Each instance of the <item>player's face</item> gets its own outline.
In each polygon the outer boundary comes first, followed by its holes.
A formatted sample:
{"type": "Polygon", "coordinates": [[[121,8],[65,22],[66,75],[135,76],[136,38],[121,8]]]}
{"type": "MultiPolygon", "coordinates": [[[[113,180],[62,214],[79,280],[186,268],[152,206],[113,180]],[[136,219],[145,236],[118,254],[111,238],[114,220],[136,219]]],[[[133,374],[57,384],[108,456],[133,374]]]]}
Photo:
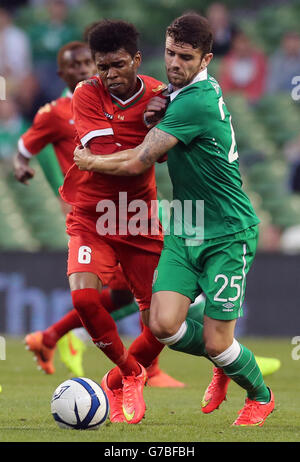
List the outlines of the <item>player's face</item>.
{"type": "Polygon", "coordinates": [[[175,90],[183,87],[189,84],[196,76],[199,72],[205,69],[212,58],[212,52],[203,56],[202,52],[198,47],[197,49],[193,48],[191,44],[185,43],[176,43],[172,37],[167,36],[166,40],[165,57],[166,70],[169,82],[172,84],[175,90]]]}
{"type": "Polygon", "coordinates": [[[96,68],[92,58],[90,50],[87,48],[79,48],[74,50],[66,50],[63,57],[63,67],[59,73],[61,77],[66,83],[71,90],[73,92],[77,84],[82,81],[90,78],[97,73],[96,68]]]}
{"type": "Polygon", "coordinates": [[[130,98],[136,92],[137,86],[137,71],[141,61],[141,55],[138,51],[133,58],[125,49],[122,48],[114,52],[103,53],[97,52],[95,54],[95,62],[97,70],[102,82],[111,94],[123,100],[130,98]]]}

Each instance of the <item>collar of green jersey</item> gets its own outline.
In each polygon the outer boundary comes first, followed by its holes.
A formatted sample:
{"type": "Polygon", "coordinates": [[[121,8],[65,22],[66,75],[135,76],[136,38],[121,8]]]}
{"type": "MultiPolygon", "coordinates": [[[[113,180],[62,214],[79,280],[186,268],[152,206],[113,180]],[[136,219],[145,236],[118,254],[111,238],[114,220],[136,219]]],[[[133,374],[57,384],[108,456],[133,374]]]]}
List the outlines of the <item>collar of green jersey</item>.
{"type": "Polygon", "coordinates": [[[181,91],[191,85],[200,81],[207,80],[207,70],[206,67],[203,71],[199,72],[193,80],[187,85],[169,94],[170,99],[171,103],[181,91]]]}

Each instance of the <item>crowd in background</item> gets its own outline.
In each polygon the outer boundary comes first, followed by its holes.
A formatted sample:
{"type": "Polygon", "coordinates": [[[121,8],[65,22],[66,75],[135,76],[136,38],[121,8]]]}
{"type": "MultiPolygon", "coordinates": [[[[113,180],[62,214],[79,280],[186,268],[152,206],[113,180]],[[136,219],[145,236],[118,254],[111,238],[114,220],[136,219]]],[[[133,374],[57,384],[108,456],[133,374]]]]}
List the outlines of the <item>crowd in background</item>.
{"type": "MultiPolygon", "coordinates": [[[[31,2],[19,0],[19,4],[43,7],[44,11],[40,14],[25,28],[17,26],[18,8],[13,9],[0,7],[0,75],[6,77],[9,108],[1,109],[1,125],[8,119],[17,119],[17,114],[31,121],[39,105],[58,97],[64,85],[57,75],[56,58],[58,49],[68,41],[83,39],[83,30],[71,20],[71,11],[81,0],[32,0],[31,2]]],[[[214,43],[213,50],[214,56],[220,63],[216,77],[220,84],[224,94],[235,92],[242,93],[249,103],[255,103],[266,93],[275,93],[279,91],[292,92],[291,79],[300,74],[300,35],[297,31],[289,30],[282,35],[280,46],[269,55],[252,42],[251,38],[233,21],[227,7],[221,3],[212,3],[206,12],[214,34],[214,43]]]]}
{"type": "MultiPolygon", "coordinates": [[[[81,0],[15,0],[13,10],[10,2],[3,0],[0,7],[0,75],[6,79],[6,100],[0,102],[0,158],[9,159],[15,153],[17,140],[31,122],[39,107],[49,101],[59,97],[65,85],[57,76],[56,57],[58,49],[67,42],[74,40],[83,40],[84,25],[72,19],[77,8],[85,2],[81,0]],[[26,10],[40,13],[29,17],[26,10]]],[[[266,95],[275,95],[279,92],[287,93],[287,98],[291,98],[292,78],[300,74],[300,32],[291,28],[282,32],[280,43],[267,52],[239,25],[231,11],[222,2],[215,2],[210,4],[206,11],[199,11],[206,15],[210,22],[214,36],[213,52],[217,66],[213,68],[211,73],[220,82],[224,95],[237,93],[243,96],[249,106],[254,106],[266,95]]],[[[292,192],[300,192],[300,135],[285,145],[282,153],[291,167],[291,179],[289,186],[292,192]]]]}

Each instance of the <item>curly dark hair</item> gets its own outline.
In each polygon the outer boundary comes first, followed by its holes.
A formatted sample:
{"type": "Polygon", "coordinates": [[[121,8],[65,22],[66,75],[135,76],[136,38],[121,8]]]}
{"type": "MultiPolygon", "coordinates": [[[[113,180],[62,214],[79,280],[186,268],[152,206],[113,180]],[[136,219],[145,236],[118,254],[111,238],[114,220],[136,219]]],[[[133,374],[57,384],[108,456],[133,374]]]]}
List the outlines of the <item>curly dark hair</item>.
{"type": "Polygon", "coordinates": [[[180,43],[186,43],[190,44],[194,48],[200,48],[203,54],[204,55],[211,52],[213,41],[213,36],[210,25],[207,19],[195,12],[188,12],[174,20],[167,29],[166,34],[174,39],[175,42],[180,43]]]}
{"type": "Polygon", "coordinates": [[[94,58],[96,52],[107,53],[116,51],[122,48],[126,50],[133,58],[138,50],[138,38],[139,34],[133,25],[124,21],[118,20],[109,20],[105,19],[94,25],[91,29],[88,35],[88,40],[92,55],[94,58]]]}

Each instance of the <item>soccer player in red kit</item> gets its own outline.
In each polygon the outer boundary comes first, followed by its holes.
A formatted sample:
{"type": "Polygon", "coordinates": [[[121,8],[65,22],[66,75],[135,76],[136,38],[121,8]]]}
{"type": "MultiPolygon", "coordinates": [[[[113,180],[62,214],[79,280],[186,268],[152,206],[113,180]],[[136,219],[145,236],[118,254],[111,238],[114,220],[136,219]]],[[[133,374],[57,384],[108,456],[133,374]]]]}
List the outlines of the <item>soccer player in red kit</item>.
{"type": "MultiPolygon", "coordinates": [[[[142,333],[127,351],[120,339],[114,321],[102,306],[99,293],[104,285],[108,284],[118,264],[120,263],[128,283],[139,305],[143,322],[147,325],[151,296],[152,278],[160,256],[163,238],[157,218],[157,211],[151,209],[151,202],[156,202],[155,168],[133,178],[120,178],[94,173],[80,172],[75,164],[67,173],[61,192],[62,198],[74,207],[67,219],[67,231],[70,237],[69,246],[68,272],[73,304],[94,342],[118,367],[104,377],[102,383],[108,395],[111,407],[111,420],[138,423],[142,418],[145,411],[143,388],[147,378],[145,367],[149,366],[163,348],[145,324],[142,333]],[[128,211],[137,199],[146,204],[146,212],[140,218],[145,230],[133,234],[127,228],[134,213],[128,211]],[[112,206],[114,212],[111,216],[104,210],[112,206]],[[107,218],[110,230],[103,227],[107,218]],[[154,230],[151,235],[151,225],[154,230]]],[[[147,132],[143,117],[143,113],[149,100],[161,92],[165,85],[152,78],[136,74],[142,59],[137,47],[138,34],[133,25],[124,22],[104,20],[93,28],[89,35],[89,43],[99,76],[80,83],[73,94],[73,113],[79,144],[90,147],[93,153],[108,154],[140,144],[147,132]]]]}
{"type": "MultiPolygon", "coordinates": [[[[40,108],[35,117],[32,125],[20,138],[18,142],[18,153],[14,159],[14,173],[17,180],[26,184],[35,174],[34,170],[30,165],[30,159],[37,154],[46,146],[51,143],[53,145],[56,157],[63,175],[64,176],[73,163],[73,152],[75,144],[75,131],[71,103],[72,95],[77,84],[81,81],[95,75],[96,70],[88,44],[78,41],[73,41],[60,48],[57,58],[58,73],[69,89],[65,96],[49,103],[40,108]]],[[[39,367],[49,374],[54,373],[53,359],[57,341],[72,329],[83,326],[75,310],[71,310],[67,315],[44,331],[31,333],[26,336],[25,341],[27,348],[33,352],[37,360],[39,367]]],[[[67,339],[73,354],[71,358],[72,364],[68,366],[77,370],[81,368],[82,344],[74,336],[67,339]],[[77,347],[72,347],[75,340],[77,347]]],[[[70,207],[61,200],[63,211],[69,211],[70,207]]]]}
{"type": "MultiPolygon", "coordinates": [[[[38,112],[31,127],[23,134],[18,143],[18,153],[14,161],[14,170],[16,178],[21,182],[26,182],[34,176],[34,171],[30,166],[30,159],[41,151],[47,144],[52,143],[62,172],[64,176],[73,163],[73,152],[76,145],[75,140],[76,134],[71,106],[73,93],[77,84],[83,80],[90,78],[97,72],[88,45],[77,41],[64,45],[59,51],[57,59],[59,74],[68,87],[68,92],[65,96],[43,106],[38,112]]],[[[34,354],[40,367],[48,374],[54,373],[53,359],[57,342],[62,337],[71,330],[83,326],[75,309],[69,312],[61,319],[42,332],[34,332],[26,336],[25,341],[27,346],[34,354]]],[[[107,311],[112,312],[131,302],[133,297],[121,269],[118,267],[108,287],[100,292],[101,302],[107,311]]],[[[179,387],[185,385],[161,371],[158,365],[158,358],[147,369],[151,386],[179,387]]],[[[72,337],[67,341],[71,352],[64,360],[70,369],[80,375],[82,353],[76,338],[72,337]],[[71,346],[75,340],[75,347],[71,346]]]]}

